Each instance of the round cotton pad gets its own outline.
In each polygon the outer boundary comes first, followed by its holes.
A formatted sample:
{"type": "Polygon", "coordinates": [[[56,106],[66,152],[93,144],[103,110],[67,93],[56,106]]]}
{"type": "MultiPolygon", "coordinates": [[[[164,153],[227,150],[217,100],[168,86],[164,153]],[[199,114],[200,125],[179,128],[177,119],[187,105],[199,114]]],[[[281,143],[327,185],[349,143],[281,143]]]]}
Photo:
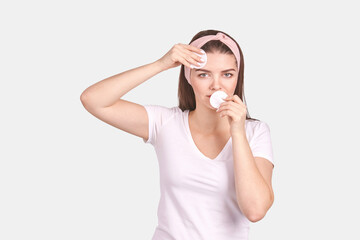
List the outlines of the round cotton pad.
{"type": "Polygon", "coordinates": [[[202,50],[203,54],[194,53],[197,55],[201,57],[204,61],[205,62],[200,62],[200,65],[198,66],[191,64],[191,67],[198,69],[204,67],[206,65],[207,61],[207,56],[205,51],[201,49],[201,52],[202,50]]]}
{"type": "Polygon", "coordinates": [[[225,99],[228,95],[223,91],[217,91],[213,93],[210,98],[210,102],[211,106],[213,106],[215,108],[219,108],[220,104],[223,102],[224,102],[226,101],[222,99],[225,99]]]}

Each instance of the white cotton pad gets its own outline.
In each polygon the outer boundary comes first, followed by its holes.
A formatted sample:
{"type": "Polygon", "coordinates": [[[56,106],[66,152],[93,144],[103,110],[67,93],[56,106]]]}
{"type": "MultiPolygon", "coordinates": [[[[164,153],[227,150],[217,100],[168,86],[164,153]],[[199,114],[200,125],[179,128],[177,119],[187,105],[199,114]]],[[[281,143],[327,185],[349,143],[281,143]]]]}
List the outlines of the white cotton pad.
{"type": "Polygon", "coordinates": [[[197,55],[201,57],[203,57],[201,58],[205,61],[204,62],[200,62],[200,65],[199,66],[191,64],[191,67],[199,69],[200,68],[204,67],[206,65],[207,61],[207,55],[205,51],[201,49],[201,50],[203,53],[202,55],[197,53],[194,53],[197,55]]]}
{"type": "Polygon", "coordinates": [[[222,99],[225,99],[228,95],[223,91],[217,91],[213,93],[210,98],[210,102],[211,106],[213,106],[215,108],[219,108],[221,103],[226,101],[222,99]]]}

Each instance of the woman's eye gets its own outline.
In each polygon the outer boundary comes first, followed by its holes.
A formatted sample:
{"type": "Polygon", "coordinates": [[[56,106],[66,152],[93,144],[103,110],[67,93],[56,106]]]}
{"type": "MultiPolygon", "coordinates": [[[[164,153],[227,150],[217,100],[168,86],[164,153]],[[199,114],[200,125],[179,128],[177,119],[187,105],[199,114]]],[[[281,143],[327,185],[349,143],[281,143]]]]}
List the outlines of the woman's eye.
{"type": "MultiPolygon", "coordinates": [[[[228,78],[232,77],[234,75],[230,73],[226,73],[225,76],[228,78]]],[[[207,73],[202,73],[197,76],[201,77],[206,77],[207,73]]]]}

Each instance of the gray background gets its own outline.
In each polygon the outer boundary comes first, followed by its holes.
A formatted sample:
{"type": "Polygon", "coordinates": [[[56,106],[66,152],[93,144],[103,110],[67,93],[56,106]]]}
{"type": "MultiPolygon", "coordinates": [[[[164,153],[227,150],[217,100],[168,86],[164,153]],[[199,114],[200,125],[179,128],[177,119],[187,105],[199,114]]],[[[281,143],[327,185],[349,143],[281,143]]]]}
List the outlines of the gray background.
{"type": "MultiPolygon", "coordinates": [[[[207,29],[216,29],[224,31],[236,39],[242,48],[245,64],[245,95],[250,115],[268,123],[271,130],[275,164],[273,183],[276,202],[261,221],[251,224],[250,239],[359,239],[358,223],[360,195],[358,190],[359,176],[359,102],[359,9],[354,1],[313,1],[306,1],[104,1],[5,1],[0,4],[1,44],[1,78],[0,224],[0,239],[150,239],[155,229],[157,221],[156,211],[159,198],[159,175],[156,155],[152,146],[143,143],[142,139],[124,132],[101,121],[87,112],[80,102],[80,95],[87,87],[112,75],[155,61],[161,57],[176,43],[188,43],[197,32],[207,29]]],[[[177,90],[180,67],[160,73],[126,94],[123,98],[141,104],[157,104],[170,107],[177,105],[177,90]]]]}

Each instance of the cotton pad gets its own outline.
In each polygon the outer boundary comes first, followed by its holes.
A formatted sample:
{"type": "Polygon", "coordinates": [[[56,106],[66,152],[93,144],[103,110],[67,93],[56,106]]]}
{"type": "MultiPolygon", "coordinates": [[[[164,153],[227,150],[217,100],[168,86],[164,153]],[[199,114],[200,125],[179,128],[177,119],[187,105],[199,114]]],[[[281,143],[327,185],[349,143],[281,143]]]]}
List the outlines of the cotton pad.
{"type": "Polygon", "coordinates": [[[225,99],[228,95],[223,91],[217,91],[213,93],[210,98],[210,102],[211,106],[213,106],[215,108],[219,108],[221,103],[226,101],[222,99],[225,99]]]}
{"type": "Polygon", "coordinates": [[[204,61],[205,62],[200,62],[200,65],[199,66],[191,64],[191,67],[199,69],[200,68],[204,67],[206,65],[207,61],[207,55],[205,51],[201,49],[201,52],[202,50],[203,54],[194,53],[197,55],[201,57],[204,61]]]}

